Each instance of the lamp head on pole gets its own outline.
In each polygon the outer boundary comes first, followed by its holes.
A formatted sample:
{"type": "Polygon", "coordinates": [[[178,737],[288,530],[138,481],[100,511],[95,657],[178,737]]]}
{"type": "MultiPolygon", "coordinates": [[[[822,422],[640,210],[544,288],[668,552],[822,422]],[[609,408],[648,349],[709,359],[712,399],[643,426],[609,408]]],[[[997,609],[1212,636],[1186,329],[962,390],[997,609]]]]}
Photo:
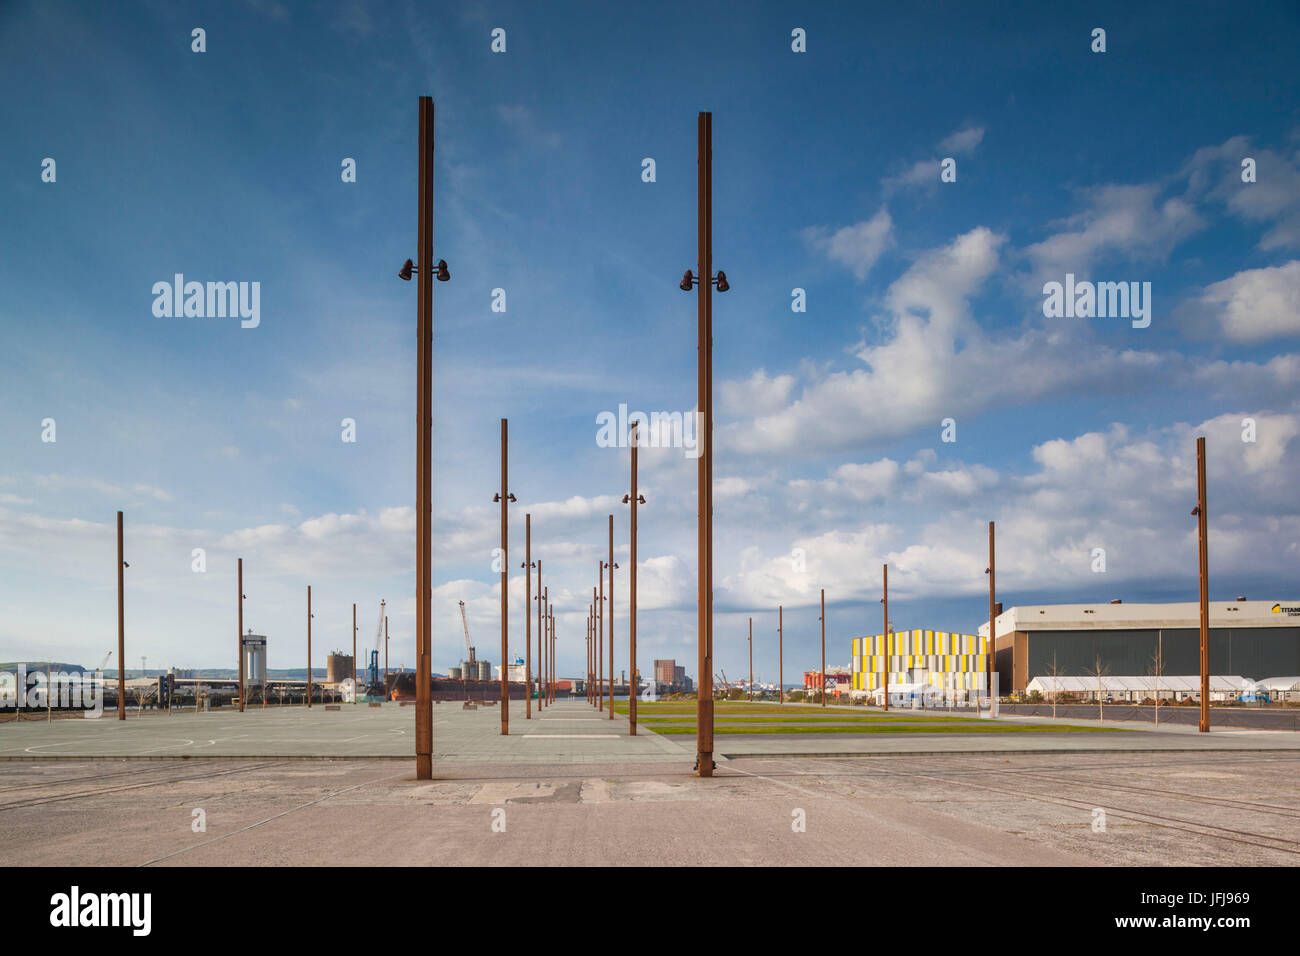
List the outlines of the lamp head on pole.
{"type": "MultiPolygon", "coordinates": [[[[411,259],[407,259],[399,271],[398,277],[405,281],[410,281],[413,274],[418,274],[420,270],[411,259]]],[[[442,282],[449,281],[450,277],[448,266],[445,260],[440,259],[436,266],[434,274],[436,279],[442,282]]]]}
{"type": "MultiPolygon", "coordinates": [[[[696,277],[689,268],[684,274],[679,286],[682,291],[690,291],[695,286],[704,281],[703,277],[696,277]]],[[[731,289],[724,271],[719,270],[716,276],[708,280],[710,284],[715,285],[719,292],[726,292],[731,289]]]]}

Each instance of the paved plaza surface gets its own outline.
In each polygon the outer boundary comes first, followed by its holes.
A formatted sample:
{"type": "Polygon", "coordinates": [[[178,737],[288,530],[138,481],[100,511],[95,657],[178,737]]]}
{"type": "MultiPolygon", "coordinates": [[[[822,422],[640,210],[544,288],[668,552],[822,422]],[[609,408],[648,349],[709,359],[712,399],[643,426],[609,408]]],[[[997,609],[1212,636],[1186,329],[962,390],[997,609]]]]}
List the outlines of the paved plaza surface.
{"type": "MultiPolygon", "coordinates": [[[[0,723],[0,761],[27,758],[53,759],[115,757],[153,758],[244,757],[414,758],[415,707],[390,702],[380,706],[340,704],[338,711],[301,707],[251,707],[241,714],[231,709],[209,712],[131,714],[122,722],[112,712],[96,719],[66,718],[47,722],[29,716],[19,723],[0,723]]],[[[501,734],[500,704],[465,711],[459,702],[434,705],[434,761],[536,762],[540,761],[587,762],[595,760],[690,760],[691,747],[642,729],[631,738],[626,719],[610,719],[583,702],[565,701],[526,720],[523,700],[511,703],[508,737],[501,734]]]]}
{"type": "Polygon", "coordinates": [[[1300,739],[1291,733],[1228,731],[1200,735],[1178,728],[1110,733],[863,734],[720,735],[715,777],[694,777],[694,736],[627,735],[627,724],[573,700],[524,719],[522,701],[511,708],[510,736],[501,736],[498,708],[435,707],[435,780],[414,779],[413,708],[394,705],[161,715],[0,723],[0,865],[521,865],[692,865],[1296,865],[1300,860],[1300,739]],[[332,836],[349,833],[346,849],[332,836]]]}
{"type": "Polygon", "coordinates": [[[1293,753],[1224,753],[941,755],[816,758],[736,758],[722,763],[711,780],[658,762],[491,764],[439,763],[434,781],[416,781],[410,760],[365,760],[21,761],[0,767],[0,865],[244,866],[330,864],[403,865],[942,865],[946,866],[1295,865],[1300,859],[1300,755],[1293,753]]]}
{"type": "MultiPolygon", "coordinates": [[[[0,773],[5,763],[26,759],[140,758],[343,758],[366,759],[414,757],[414,707],[389,703],[379,706],[341,704],[337,711],[317,707],[251,707],[242,714],[235,711],[131,714],[122,722],[112,712],[95,719],[68,717],[47,722],[30,714],[20,722],[0,722],[0,773]]],[[[880,733],[718,734],[714,746],[720,760],[733,756],[903,753],[1212,750],[1300,750],[1300,733],[1220,729],[1204,735],[1185,725],[1154,726],[1143,722],[1107,722],[1101,726],[1120,732],[1097,733],[1098,721],[1005,716],[992,721],[960,720],[961,733],[945,732],[944,715],[890,712],[889,724],[922,732],[880,733]],[[1013,732],[1046,726],[1079,727],[1081,732],[1013,732]]],[[[506,763],[694,762],[695,736],[656,734],[649,723],[639,723],[637,737],[629,736],[626,716],[617,714],[613,720],[581,700],[562,701],[526,719],[524,701],[511,702],[508,737],[500,734],[500,704],[465,711],[458,702],[434,705],[434,761],[506,763]]],[[[843,714],[846,721],[874,721],[881,716],[859,710],[843,714]]],[[[796,711],[788,720],[802,722],[796,711]]]]}

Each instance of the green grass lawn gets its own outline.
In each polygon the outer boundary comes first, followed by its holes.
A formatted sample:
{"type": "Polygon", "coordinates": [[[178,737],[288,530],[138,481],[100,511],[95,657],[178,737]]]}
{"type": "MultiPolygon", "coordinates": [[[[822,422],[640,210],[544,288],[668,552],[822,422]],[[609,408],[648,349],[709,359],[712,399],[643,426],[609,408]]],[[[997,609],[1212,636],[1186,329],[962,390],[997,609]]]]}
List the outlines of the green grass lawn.
{"type": "MultiPolygon", "coordinates": [[[[917,711],[896,709],[887,713],[869,710],[861,707],[804,705],[766,703],[720,702],[715,703],[715,715],[806,715],[842,719],[911,719],[915,717],[942,716],[957,718],[964,715],[939,710],[917,711]]],[[[655,716],[666,714],[696,714],[697,708],[693,702],[652,703],[639,701],[637,705],[638,715],[655,716]]],[[[626,702],[616,702],[615,712],[621,714],[629,713],[626,702]]]]}
{"type": "MultiPolygon", "coordinates": [[[[718,734],[821,734],[940,733],[1079,733],[1134,732],[1112,727],[1004,722],[939,710],[920,711],[908,709],[886,712],[841,706],[832,706],[716,701],[714,731],[718,734]]],[[[638,722],[656,733],[668,735],[695,735],[697,705],[691,701],[655,702],[637,701],[638,722]]],[[[627,715],[627,702],[616,702],[615,713],[627,715]]]]}
{"type": "MultiPolygon", "coordinates": [[[[973,717],[935,716],[853,715],[748,715],[715,714],[715,723],[743,723],[747,722],[770,723],[858,723],[862,724],[925,723],[978,723],[986,721],[973,717]]],[[[653,715],[642,715],[638,712],[638,722],[647,724],[693,722],[696,718],[695,714],[653,715]]]]}
{"type": "MultiPolygon", "coordinates": [[[[902,733],[1082,733],[1137,732],[1116,728],[1049,725],[1001,724],[985,720],[979,722],[982,726],[943,724],[902,725],[840,724],[816,723],[771,725],[741,725],[717,723],[714,728],[714,734],[829,734],[836,733],[859,734],[902,733]]],[[[696,729],[693,724],[657,725],[650,728],[654,733],[666,735],[695,735],[696,729]]]]}

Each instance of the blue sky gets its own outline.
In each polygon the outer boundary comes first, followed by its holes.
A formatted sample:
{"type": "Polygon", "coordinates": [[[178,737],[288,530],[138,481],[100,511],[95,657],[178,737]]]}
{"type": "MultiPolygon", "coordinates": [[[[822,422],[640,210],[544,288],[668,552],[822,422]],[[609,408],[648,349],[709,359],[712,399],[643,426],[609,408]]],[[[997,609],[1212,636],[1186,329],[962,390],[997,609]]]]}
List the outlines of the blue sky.
{"type": "MultiPolygon", "coordinates": [[[[879,565],[888,560],[895,625],[974,631],[985,613],[985,522],[998,521],[1000,598],[1005,602],[1195,599],[1194,436],[1210,441],[1211,597],[1295,598],[1300,545],[1300,110],[1295,65],[1300,19],[1293,4],[1217,5],[894,5],[546,4],[9,3],[0,7],[0,436],[0,658],[56,658],[94,666],[115,643],[113,512],[127,512],[129,665],[231,667],[235,557],[246,559],[247,623],[270,638],[270,667],[302,665],[306,585],[313,585],[316,653],[350,645],[351,602],[359,602],[360,648],[371,646],[380,597],[389,600],[394,664],[413,660],[415,288],[394,275],[415,249],[417,96],[437,101],[435,249],[454,277],[435,289],[435,669],[464,656],[456,600],[465,599],[480,654],[499,659],[496,487],[499,418],[511,420],[511,649],[522,651],[523,517],[529,512],[559,621],[562,673],[581,668],[585,612],[613,511],[619,557],[616,667],[626,667],[627,450],[597,447],[595,417],[605,410],[689,411],[695,404],[695,306],[676,284],[695,257],[695,114],[714,112],[714,256],[733,288],[715,299],[717,661],[733,676],[745,663],[746,618],[755,617],[755,671],[775,679],[775,605],[786,604],[787,678],[816,661],[818,589],[827,588],[829,661],[847,663],[850,637],[879,630],[879,565]],[[1152,323],[1044,317],[1042,284],[1076,278],[1152,283],[1152,323]],[[153,316],[151,287],[179,272],[194,280],[261,282],[261,322],[153,316]],[[940,159],[956,160],[957,181],[939,182],[940,159]],[[1092,28],[1106,29],[1106,53],[1090,51],[1092,28]],[[807,31],[807,53],[791,52],[792,29],[807,31]],[[191,52],[192,28],[206,29],[206,53],[191,52]],[[356,159],[357,182],[340,181],[343,158],[356,159]],[[792,289],[806,290],[807,312],[791,312],[792,289]],[[346,417],[357,420],[357,442],[339,440],[346,417]],[[57,421],[57,442],[40,441],[44,418],[57,421]],[[206,549],[206,573],[190,570],[194,547],[206,549]],[[957,442],[939,440],[946,417],[957,421],[957,442]],[[1256,160],[1256,182],[1240,181],[1244,157],[1256,160]],[[41,181],[43,158],[57,161],[56,182],[41,181]],[[506,30],[506,52],[489,49],[495,27],[506,30]],[[656,182],[641,181],[643,158],[655,159],[656,182]],[[490,310],[495,288],[506,289],[506,312],[490,310]]],[[[642,454],[640,660],[674,656],[694,670],[694,461],[675,449],[642,454]]]]}

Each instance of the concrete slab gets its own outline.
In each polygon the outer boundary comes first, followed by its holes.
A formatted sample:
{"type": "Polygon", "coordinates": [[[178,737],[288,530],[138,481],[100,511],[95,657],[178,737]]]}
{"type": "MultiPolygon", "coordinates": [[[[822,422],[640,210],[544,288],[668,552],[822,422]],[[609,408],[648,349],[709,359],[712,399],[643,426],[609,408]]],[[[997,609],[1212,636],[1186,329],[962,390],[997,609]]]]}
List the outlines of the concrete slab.
{"type": "MultiPolygon", "coordinates": [[[[389,703],[377,708],[344,704],[339,711],[326,711],[321,707],[251,707],[242,714],[235,712],[131,715],[123,722],[108,714],[96,719],[64,718],[48,722],[37,719],[0,723],[0,760],[113,758],[174,759],[217,757],[228,759],[301,758],[406,758],[414,756],[414,709],[389,703]]],[[[501,734],[499,707],[482,707],[468,712],[457,706],[434,706],[434,761],[618,761],[693,760],[694,752],[643,727],[630,737],[626,719],[597,716],[584,701],[561,702],[526,720],[523,700],[511,703],[508,737],[501,734]]]]}
{"type": "Polygon", "coordinates": [[[1187,865],[1295,866],[1300,860],[1295,825],[1300,809],[1294,782],[1300,754],[1218,753],[945,755],[731,760],[708,780],[662,762],[439,763],[433,781],[416,781],[408,759],[249,762],[201,758],[185,762],[47,760],[0,763],[0,865],[290,866],[295,865],[592,865],[945,865],[1187,865]],[[330,836],[349,833],[345,846],[330,836]]]}
{"type": "MultiPolygon", "coordinates": [[[[230,759],[373,759],[414,757],[414,709],[389,704],[376,708],[343,704],[342,709],[254,707],[242,714],[234,712],[135,715],[122,722],[110,714],[97,719],[71,718],[0,723],[0,761],[47,759],[191,759],[203,757],[230,759]]],[[[1206,736],[1180,724],[1155,728],[1140,722],[1112,725],[1123,733],[1006,732],[1020,726],[1042,726],[1042,717],[1008,717],[988,722],[990,733],[971,732],[972,721],[963,724],[966,733],[945,733],[939,724],[934,732],[880,733],[719,734],[715,739],[717,757],[868,754],[1220,750],[1300,750],[1300,734],[1274,731],[1216,730],[1206,736]]],[[[451,704],[434,706],[434,758],[436,762],[489,763],[694,762],[694,736],[657,734],[651,725],[639,724],[637,737],[629,737],[626,717],[607,718],[582,701],[563,702],[525,720],[522,700],[511,704],[509,736],[501,736],[499,708],[485,706],[469,712],[451,704]]],[[[1062,720],[1058,724],[1096,727],[1096,721],[1062,720]]]]}

